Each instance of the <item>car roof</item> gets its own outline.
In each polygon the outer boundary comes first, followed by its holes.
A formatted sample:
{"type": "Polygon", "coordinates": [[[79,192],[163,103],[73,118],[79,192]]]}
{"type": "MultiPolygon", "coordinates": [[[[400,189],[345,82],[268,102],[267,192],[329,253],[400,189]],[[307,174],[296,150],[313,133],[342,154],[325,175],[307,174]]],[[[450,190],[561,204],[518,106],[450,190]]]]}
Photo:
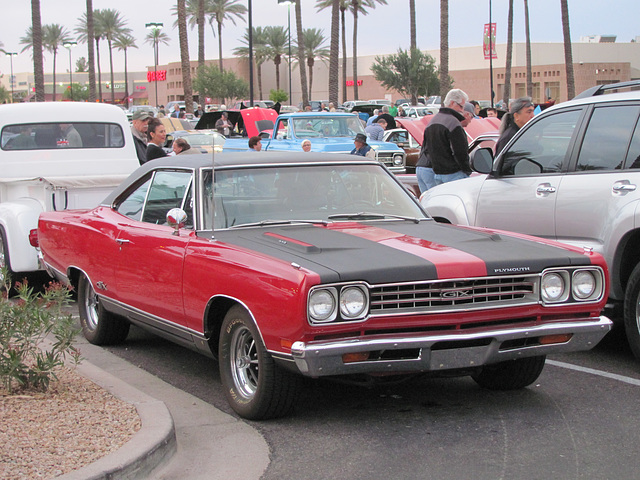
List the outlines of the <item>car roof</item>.
{"type": "Polygon", "coordinates": [[[590,96],[579,96],[571,100],[557,104],[545,109],[543,113],[551,112],[560,109],[572,106],[588,105],[588,104],[609,102],[618,101],[625,101],[640,100],[640,91],[636,91],[632,91],[616,93],[609,93],[602,95],[598,94],[590,96]]]}
{"type": "Polygon", "coordinates": [[[249,151],[245,152],[211,153],[173,156],[162,157],[145,163],[134,172],[104,200],[103,204],[110,205],[135,181],[145,176],[148,172],[157,168],[196,169],[211,167],[213,161],[214,168],[274,166],[328,164],[367,164],[383,167],[377,160],[356,155],[327,153],[305,152],[272,152],[266,151],[260,152],[249,151]]]}
{"type": "Polygon", "coordinates": [[[109,122],[128,123],[124,110],[117,106],[102,103],[76,102],[34,102],[32,103],[17,103],[1,105],[0,111],[5,119],[3,124],[28,123],[54,123],[99,122],[109,122]]]}

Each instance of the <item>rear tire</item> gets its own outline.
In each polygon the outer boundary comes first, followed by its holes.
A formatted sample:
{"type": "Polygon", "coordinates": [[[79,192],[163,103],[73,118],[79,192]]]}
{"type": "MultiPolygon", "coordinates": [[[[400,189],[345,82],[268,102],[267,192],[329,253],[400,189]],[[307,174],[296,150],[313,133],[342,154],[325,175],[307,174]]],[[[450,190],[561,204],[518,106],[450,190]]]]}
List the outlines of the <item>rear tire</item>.
{"type": "Polygon", "coordinates": [[[624,323],[627,340],[635,357],[640,359],[640,263],[634,269],[630,277],[626,288],[624,302],[624,323]]]}
{"type": "Polygon", "coordinates": [[[544,355],[507,361],[496,364],[483,367],[481,371],[471,376],[477,384],[484,388],[492,390],[512,390],[524,388],[536,381],[543,370],[546,358],[544,355]]]}
{"type": "Polygon", "coordinates": [[[233,410],[241,417],[252,420],[260,420],[280,417],[286,415],[292,410],[300,388],[301,381],[300,377],[277,366],[263,344],[257,328],[248,312],[240,306],[234,306],[227,313],[222,325],[219,347],[219,364],[221,379],[227,399],[233,410]]]}
{"type": "Polygon", "coordinates": [[[80,321],[83,333],[86,339],[91,343],[97,345],[111,345],[121,343],[125,340],[129,332],[130,324],[127,320],[112,313],[107,311],[102,304],[91,283],[86,276],[81,275],[78,288],[78,301],[80,321]]]}
{"type": "Polygon", "coordinates": [[[11,281],[15,281],[15,277],[14,273],[11,268],[7,243],[6,233],[3,227],[0,226],[0,290],[3,290],[5,287],[5,283],[7,280],[4,275],[3,268],[6,269],[6,273],[10,278],[11,281]]]}

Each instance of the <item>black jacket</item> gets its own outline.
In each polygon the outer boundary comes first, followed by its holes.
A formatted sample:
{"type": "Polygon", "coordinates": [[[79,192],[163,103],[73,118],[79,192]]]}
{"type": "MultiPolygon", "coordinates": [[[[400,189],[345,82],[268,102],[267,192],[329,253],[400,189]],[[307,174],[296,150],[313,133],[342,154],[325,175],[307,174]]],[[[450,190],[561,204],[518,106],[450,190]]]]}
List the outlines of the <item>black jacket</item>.
{"type": "Polygon", "coordinates": [[[423,140],[423,148],[427,155],[429,164],[433,169],[435,174],[444,175],[455,173],[461,171],[470,174],[471,170],[469,165],[468,142],[466,133],[460,123],[465,119],[462,115],[450,108],[441,108],[439,112],[435,115],[425,130],[423,140]]]}
{"type": "Polygon", "coordinates": [[[517,132],[520,128],[514,123],[510,124],[500,136],[496,143],[495,150],[495,154],[498,155],[503,149],[506,145],[517,132]]]}
{"type": "Polygon", "coordinates": [[[150,161],[154,159],[163,157],[167,156],[167,153],[160,147],[155,144],[151,143],[150,142],[147,146],[147,151],[146,153],[147,157],[147,161],[150,161]]]}
{"type": "Polygon", "coordinates": [[[134,144],[136,151],[137,156],[141,165],[147,161],[147,145],[140,139],[133,134],[134,144]]]}

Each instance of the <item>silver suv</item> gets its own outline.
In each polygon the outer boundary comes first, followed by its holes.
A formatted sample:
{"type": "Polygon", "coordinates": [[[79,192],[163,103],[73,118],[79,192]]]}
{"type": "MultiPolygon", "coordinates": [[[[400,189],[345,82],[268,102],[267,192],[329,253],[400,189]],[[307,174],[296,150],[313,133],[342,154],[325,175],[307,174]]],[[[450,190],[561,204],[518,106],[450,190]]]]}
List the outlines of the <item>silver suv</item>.
{"type": "Polygon", "coordinates": [[[627,338],[635,356],[640,359],[640,90],[618,91],[640,86],[639,81],[593,87],[572,100],[547,109],[524,126],[495,159],[490,149],[480,149],[471,155],[472,168],[483,175],[442,185],[428,191],[422,196],[421,203],[430,215],[443,222],[508,230],[556,240],[603,254],[609,267],[611,280],[610,299],[623,309],[627,338]]]}

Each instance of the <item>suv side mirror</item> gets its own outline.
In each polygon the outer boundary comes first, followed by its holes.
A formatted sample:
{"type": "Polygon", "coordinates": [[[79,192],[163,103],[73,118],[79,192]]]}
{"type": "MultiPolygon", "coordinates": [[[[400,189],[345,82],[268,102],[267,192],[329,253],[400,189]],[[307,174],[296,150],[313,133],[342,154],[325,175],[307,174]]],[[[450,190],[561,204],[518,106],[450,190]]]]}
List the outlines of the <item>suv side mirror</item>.
{"type": "Polygon", "coordinates": [[[482,148],[471,152],[470,157],[470,164],[472,169],[477,172],[484,174],[488,174],[491,172],[493,163],[493,154],[491,148],[482,148]]]}

